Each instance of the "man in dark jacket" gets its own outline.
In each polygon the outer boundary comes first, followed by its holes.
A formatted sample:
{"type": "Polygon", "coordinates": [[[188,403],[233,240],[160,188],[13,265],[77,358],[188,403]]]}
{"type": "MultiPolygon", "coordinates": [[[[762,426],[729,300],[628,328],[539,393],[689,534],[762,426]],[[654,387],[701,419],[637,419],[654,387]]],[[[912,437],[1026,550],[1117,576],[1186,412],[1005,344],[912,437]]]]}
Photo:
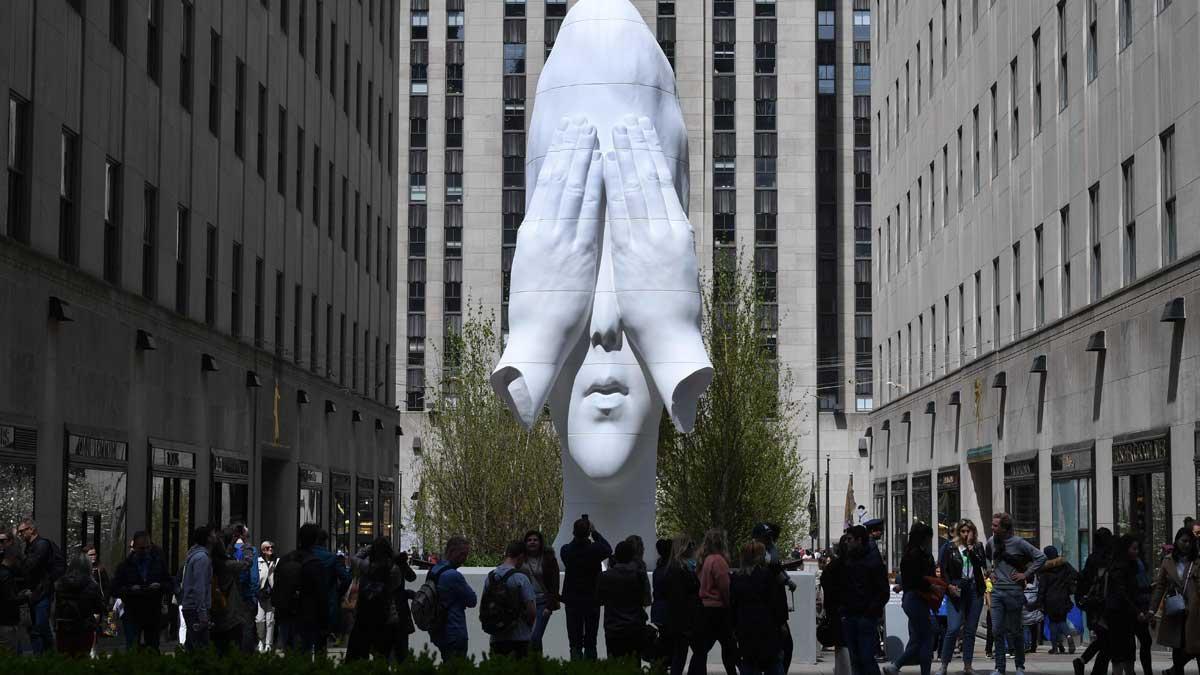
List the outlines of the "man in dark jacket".
{"type": "Polygon", "coordinates": [[[600,611],[596,590],[602,562],[612,555],[612,547],[595,529],[585,514],[573,524],[573,540],[563,546],[560,554],[565,570],[561,601],[566,605],[566,616],[571,660],[596,659],[600,611]]]}
{"type": "Polygon", "coordinates": [[[24,627],[20,623],[21,605],[27,603],[30,593],[24,587],[20,569],[21,554],[16,546],[10,545],[0,550],[0,655],[7,654],[15,655],[20,653],[27,640],[24,627]]]}
{"type": "Polygon", "coordinates": [[[18,526],[17,534],[25,543],[25,562],[22,570],[27,586],[31,591],[30,606],[33,624],[31,634],[32,649],[35,655],[54,650],[54,637],[50,623],[50,619],[54,582],[65,573],[65,561],[60,550],[50,541],[40,536],[35,522],[30,519],[23,519],[18,526]]]}
{"type": "Polygon", "coordinates": [[[874,657],[877,640],[877,628],[889,598],[887,573],[877,549],[870,545],[866,528],[855,525],[846,532],[852,536],[847,542],[844,575],[854,583],[847,583],[841,595],[842,634],[853,665],[853,672],[857,675],[877,674],[879,670],[874,657]]]}
{"type": "Polygon", "coordinates": [[[650,590],[648,577],[634,560],[634,550],[631,541],[621,541],[615,547],[613,564],[598,577],[597,594],[604,608],[604,627],[608,659],[639,655],[646,635],[647,615],[645,609],[645,599],[650,590]]]}
{"type": "Polygon", "coordinates": [[[132,542],[132,553],[116,567],[113,583],[113,596],[121,599],[124,610],[122,624],[127,649],[131,650],[139,646],[158,652],[163,618],[162,608],[163,598],[173,593],[174,581],[168,571],[159,549],[151,545],[148,533],[141,531],[134,534],[132,542]]]}
{"type": "Polygon", "coordinates": [[[1052,546],[1046,546],[1043,551],[1047,559],[1038,575],[1038,601],[1050,623],[1051,653],[1065,653],[1062,641],[1065,636],[1070,653],[1075,654],[1075,647],[1067,620],[1067,616],[1074,605],[1072,599],[1079,574],[1066,559],[1060,556],[1058,550],[1052,546]]]}
{"type": "Polygon", "coordinates": [[[298,532],[298,549],[285,556],[276,568],[275,576],[276,582],[272,597],[281,644],[287,649],[297,649],[306,654],[324,655],[330,626],[329,597],[336,584],[336,579],[318,554],[318,538],[321,533],[319,526],[307,522],[298,532]]]}

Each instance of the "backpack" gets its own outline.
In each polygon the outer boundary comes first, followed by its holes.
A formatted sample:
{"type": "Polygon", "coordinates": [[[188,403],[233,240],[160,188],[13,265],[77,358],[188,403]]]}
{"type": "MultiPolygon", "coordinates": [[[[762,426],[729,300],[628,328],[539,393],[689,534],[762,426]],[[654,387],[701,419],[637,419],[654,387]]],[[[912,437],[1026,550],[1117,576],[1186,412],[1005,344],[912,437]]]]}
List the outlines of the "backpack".
{"type": "Polygon", "coordinates": [[[518,588],[509,588],[507,580],[519,571],[511,569],[499,577],[495,571],[490,572],[480,605],[480,620],[484,631],[491,635],[497,635],[510,631],[521,619],[523,608],[518,588]]]}
{"type": "Polygon", "coordinates": [[[1104,610],[1108,584],[1108,571],[1107,566],[1099,568],[1086,593],[1079,605],[1086,613],[1092,613],[1101,614],[1104,610]]]}
{"type": "Polygon", "coordinates": [[[303,566],[313,558],[310,552],[302,550],[297,550],[283,557],[275,566],[274,579],[269,595],[272,605],[276,612],[288,616],[294,616],[299,613],[301,606],[301,597],[303,589],[303,566]]]}
{"type": "Polygon", "coordinates": [[[364,574],[359,577],[357,616],[362,619],[380,622],[395,623],[398,618],[393,602],[393,596],[388,591],[388,584],[391,574],[391,567],[380,566],[371,568],[364,574]]]}
{"type": "Polygon", "coordinates": [[[432,633],[439,631],[443,628],[446,620],[446,612],[440,601],[437,584],[440,577],[448,567],[435,574],[432,570],[428,573],[424,582],[414,595],[411,604],[411,613],[415,626],[424,631],[432,633]]]}

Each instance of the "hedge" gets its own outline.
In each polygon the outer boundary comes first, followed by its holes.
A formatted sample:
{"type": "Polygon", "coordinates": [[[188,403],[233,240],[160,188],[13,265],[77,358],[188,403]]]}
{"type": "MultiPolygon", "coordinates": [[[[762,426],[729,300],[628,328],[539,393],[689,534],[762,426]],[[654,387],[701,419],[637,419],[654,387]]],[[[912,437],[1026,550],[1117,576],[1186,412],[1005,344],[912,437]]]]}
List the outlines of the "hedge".
{"type": "Polygon", "coordinates": [[[193,654],[180,653],[170,656],[140,651],[115,653],[95,659],[70,659],[57,655],[38,657],[0,655],[0,673],[18,673],[25,675],[227,675],[234,673],[286,673],[290,675],[313,675],[335,671],[340,675],[369,675],[398,673],[404,675],[500,675],[628,675],[651,672],[633,661],[571,662],[538,658],[511,660],[504,657],[486,658],[481,661],[457,660],[438,665],[429,653],[418,655],[400,664],[389,664],[383,660],[343,662],[330,659],[312,660],[296,654],[234,654],[219,656],[213,652],[193,654]]]}

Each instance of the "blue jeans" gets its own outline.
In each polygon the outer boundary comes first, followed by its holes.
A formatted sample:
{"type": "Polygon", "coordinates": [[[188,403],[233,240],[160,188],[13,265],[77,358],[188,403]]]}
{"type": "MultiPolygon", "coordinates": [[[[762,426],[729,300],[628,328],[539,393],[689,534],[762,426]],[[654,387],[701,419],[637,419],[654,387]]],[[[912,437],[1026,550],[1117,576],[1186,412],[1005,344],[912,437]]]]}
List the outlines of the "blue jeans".
{"type": "Polygon", "coordinates": [[[947,604],[947,629],[941,648],[941,664],[949,664],[952,660],[955,644],[961,632],[962,648],[962,660],[965,666],[973,663],[973,654],[976,631],[984,603],[982,596],[978,595],[976,585],[973,579],[963,581],[960,596],[957,600],[957,606],[953,600],[947,604]]]}
{"type": "Polygon", "coordinates": [[[31,646],[35,656],[55,651],[55,641],[50,622],[51,595],[48,593],[31,606],[32,626],[30,633],[31,646]]]}
{"type": "Polygon", "coordinates": [[[536,618],[531,637],[530,646],[532,651],[540,653],[542,650],[542,640],[550,619],[552,615],[545,613],[546,605],[546,599],[544,595],[538,595],[536,603],[536,618]]]}
{"type": "Polygon", "coordinates": [[[920,664],[922,675],[929,675],[931,670],[934,631],[929,607],[916,591],[904,591],[902,598],[902,607],[908,621],[909,638],[904,651],[894,665],[898,670],[905,665],[920,664]]]}
{"type": "Polygon", "coordinates": [[[856,675],[879,675],[879,671],[875,656],[878,640],[877,628],[880,620],[874,617],[858,616],[847,616],[842,618],[842,627],[843,639],[849,652],[852,668],[852,672],[856,675]]]}
{"type": "Polygon", "coordinates": [[[1025,661],[1022,617],[1025,601],[1024,593],[1018,588],[1004,588],[994,587],[992,595],[991,615],[994,638],[995,671],[1003,674],[1006,669],[1006,649],[1013,652],[1016,670],[1023,670],[1025,661]]]}

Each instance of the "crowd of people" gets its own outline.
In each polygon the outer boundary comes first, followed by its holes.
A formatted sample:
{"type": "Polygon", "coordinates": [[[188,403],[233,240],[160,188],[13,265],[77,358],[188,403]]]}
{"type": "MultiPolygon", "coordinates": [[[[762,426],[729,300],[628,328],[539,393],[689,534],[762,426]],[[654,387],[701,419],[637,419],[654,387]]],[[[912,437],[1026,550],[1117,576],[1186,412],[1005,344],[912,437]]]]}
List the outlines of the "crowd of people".
{"type": "Polygon", "coordinates": [[[478,597],[459,569],[470,556],[471,544],[465,537],[450,537],[440,557],[412,560],[382,536],[353,556],[332,551],[328,533],[313,523],[299,527],[297,550],[278,556],[271,540],[254,547],[246,524],[196,527],[179,570],[169,570],[165,555],[145,531],[133,534],[126,557],[110,576],[91,546],[68,552],[40,534],[33,519],[22,520],[13,532],[0,531],[0,652],[37,655],[53,651],[77,657],[95,655],[101,636],[122,635],[127,649],[159,650],[162,636],[177,634],[180,648],[190,651],[212,648],[221,653],[286,649],[314,655],[325,654],[333,634],[347,634],[345,659],[405,659],[411,634],[424,629],[444,659],[466,656],[470,648],[465,610],[478,607],[480,623],[489,636],[488,653],[519,658],[542,651],[542,639],[555,613],[564,610],[571,660],[598,659],[598,637],[602,628],[607,656],[659,663],[673,675],[706,673],[709,652],[719,643],[726,674],[781,674],[792,657],[786,593],[793,588],[775,546],[780,528],[764,522],[753,529],[748,543],[731,553],[725,532],[710,529],[699,543],[684,535],[655,542],[656,562],[648,567],[644,542],[636,534],[611,545],[585,515],[574,523],[573,538],[556,553],[540,531],[531,531],[507,545],[502,563],[489,573],[478,597]],[[420,585],[414,566],[429,569],[420,585]]]}
{"type": "Polygon", "coordinates": [[[1132,675],[1139,664],[1144,675],[1152,675],[1151,650],[1153,643],[1171,649],[1173,666],[1168,675],[1181,675],[1188,662],[1200,658],[1200,521],[1187,520],[1172,542],[1163,546],[1160,566],[1147,566],[1142,540],[1132,532],[1116,537],[1104,526],[1093,532],[1092,549],[1079,572],[1052,545],[1040,550],[1014,533],[1010,515],[998,512],[991,520],[991,536],[982,542],[975,524],[967,519],[956,524],[934,553],[934,532],[920,521],[911,526],[893,587],[876,542],[884,535],[881,520],[849,528],[834,549],[820,559],[824,615],[817,631],[821,642],[837,651],[837,671],[860,675],[897,674],[907,666],[918,666],[925,675],[937,664],[939,675],[945,675],[957,655],[965,673],[973,673],[976,637],[982,616],[986,630],[985,657],[994,658],[993,675],[1004,674],[1010,657],[1017,675],[1024,675],[1026,653],[1035,651],[1046,629],[1051,653],[1076,653],[1074,637],[1079,631],[1068,619],[1077,608],[1093,638],[1073,663],[1076,675],[1084,675],[1091,661],[1093,674],[1132,675]],[[892,591],[901,593],[901,605],[907,620],[908,639],[901,655],[879,667],[883,613],[892,591]]]}

